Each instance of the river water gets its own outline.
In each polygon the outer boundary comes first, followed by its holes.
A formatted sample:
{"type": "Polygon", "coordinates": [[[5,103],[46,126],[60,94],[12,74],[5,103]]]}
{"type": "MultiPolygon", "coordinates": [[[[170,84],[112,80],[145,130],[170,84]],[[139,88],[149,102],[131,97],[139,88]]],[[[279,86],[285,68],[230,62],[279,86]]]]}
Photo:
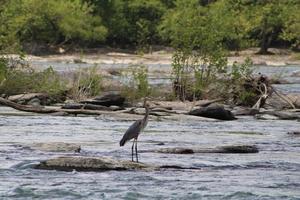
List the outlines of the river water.
{"type": "Polygon", "coordinates": [[[141,162],[158,165],[176,165],[199,168],[201,170],[174,170],[168,169],[150,172],[136,171],[78,172],[63,172],[31,169],[33,165],[44,159],[64,155],[73,155],[73,153],[57,153],[34,150],[24,147],[36,142],[64,142],[81,144],[82,152],[74,155],[91,156],[105,156],[125,160],[130,160],[131,143],[121,148],[118,145],[120,138],[132,121],[122,121],[107,116],[95,117],[66,117],[24,114],[5,107],[0,107],[0,199],[162,199],[285,199],[300,199],[300,137],[287,134],[288,132],[300,130],[300,121],[272,121],[256,120],[251,117],[242,117],[235,121],[219,121],[183,120],[176,121],[168,120],[151,120],[139,139],[139,149],[144,150],[155,149],[165,147],[210,147],[219,145],[240,144],[258,145],[260,152],[256,154],[200,154],[182,155],[151,153],[139,153],[141,162]],[[158,146],[162,141],[164,146],[158,146]]]}
{"type": "MultiPolygon", "coordinates": [[[[270,77],[274,78],[278,78],[281,80],[286,80],[291,83],[287,84],[273,85],[278,89],[283,92],[290,93],[300,93],[300,77],[292,77],[293,73],[300,71],[300,66],[296,65],[271,66],[270,66],[260,65],[254,67],[254,73],[256,74],[261,73],[270,77]]],[[[82,63],[78,63],[55,61],[50,62],[46,60],[41,60],[39,61],[35,60],[30,62],[30,65],[36,69],[43,70],[50,66],[56,71],[63,73],[70,72],[91,67],[97,67],[103,69],[119,69],[126,68],[133,65],[129,64],[116,63],[110,64],[98,64],[82,63]]],[[[171,84],[170,76],[162,73],[156,73],[155,77],[149,77],[149,83],[153,85],[162,84],[171,84]]],[[[171,71],[171,66],[168,64],[149,64],[145,66],[147,66],[150,71],[161,70],[171,71]]],[[[117,79],[120,79],[120,77],[113,77],[117,79]]]]}
{"type": "MultiPolygon", "coordinates": [[[[31,167],[44,159],[65,155],[98,156],[105,156],[125,160],[131,160],[131,144],[127,144],[121,149],[118,144],[123,134],[133,121],[129,120],[119,120],[108,116],[92,117],[64,117],[23,113],[6,107],[0,107],[0,199],[85,199],[218,199],[250,199],[277,200],[300,199],[300,137],[287,133],[300,130],[300,121],[257,120],[252,117],[241,117],[235,121],[202,121],[197,119],[165,120],[155,119],[150,121],[145,131],[139,137],[139,150],[146,150],[169,147],[212,147],[220,145],[247,144],[259,147],[260,152],[256,154],[194,154],[184,155],[149,153],[140,153],[140,161],[148,164],[163,165],[178,165],[184,167],[198,168],[198,170],[176,170],[166,169],[158,171],[120,171],[96,172],[65,172],[41,170],[36,170],[31,167]],[[62,153],[33,150],[25,146],[41,142],[47,143],[54,142],[63,142],[80,144],[82,148],[81,153],[62,153]]],[[[298,70],[300,66],[291,66],[271,67],[262,66],[257,68],[257,72],[268,74],[276,74],[292,80],[291,73],[298,70]]],[[[284,91],[300,92],[299,82],[294,84],[278,85],[284,91]]],[[[54,69],[63,71],[69,67],[65,64],[60,66],[54,63],[54,69]]]]}

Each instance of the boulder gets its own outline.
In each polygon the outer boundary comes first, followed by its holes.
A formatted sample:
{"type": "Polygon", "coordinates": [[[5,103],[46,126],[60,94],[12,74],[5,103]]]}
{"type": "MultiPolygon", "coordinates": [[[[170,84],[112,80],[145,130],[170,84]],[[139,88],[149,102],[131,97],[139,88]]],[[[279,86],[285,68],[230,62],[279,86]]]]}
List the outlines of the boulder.
{"type": "Polygon", "coordinates": [[[49,143],[34,143],[28,147],[31,149],[44,151],[55,152],[80,152],[81,148],[80,145],[72,143],[56,142],[53,142],[49,143]]]}
{"type": "Polygon", "coordinates": [[[179,147],[171,148],[164,148],[156,150],[153,152],[160,153],[179,154],[184,154],[203,153],[247,153],[257,153],[259,152],[258,148],[254,145],[230,145],[226,146],[223,146],[211,148],[177,148],[179,147]]]}
{"type": "Polygon", "coordinates": [[[190,115],[192,115],[204,117],[217,119],[224,120],[234,120],[236,119],[232,113],[231,111],[224,109],[224,107],[220,105],[216,104],[212,104],[207,107],[203,107],[195,109],[189,112],[190,115]]]}
{"type": "Polygon", "coordinates": [[[62,157],[54,158],[44,161],[40,163],[33,168],[38,169],[53,170],[66,171],[74,171],[72,170],[81,171],[102,171],[115,170],[119,171],[126,170],[146,170],[155,169],[156,167],[144,164],[145,163],[140,163],[128,161],[115,160],[110,158],[104,157],[90,157],[74,156],[71,156],[67,157],[62,157]]]}
{"type": "Polygon", "coordinates": [[[100,96],[93,98],[95,99],[89,100],[87,100],[80,102],[86,104],[92,104],[105,106],[109,107],[110,106],[118,106],[122,107],[124,105],[125,99],[120,93],[121,92],[112,91],[110,92],[106,92],[104,93],[100,96]]]}

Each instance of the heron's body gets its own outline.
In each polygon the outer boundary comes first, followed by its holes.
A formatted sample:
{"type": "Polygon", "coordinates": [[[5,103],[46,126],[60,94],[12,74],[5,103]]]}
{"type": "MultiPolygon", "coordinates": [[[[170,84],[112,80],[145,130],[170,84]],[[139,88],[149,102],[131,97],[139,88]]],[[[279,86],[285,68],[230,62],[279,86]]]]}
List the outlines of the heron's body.
{"type": "Polygon", "coordinates": [[[137,146],[137,140],[139,135],[147,125],[148,121],[149,113],[149,106],[144,103],[144,104],[146,111],[144,118],[136,121],[129,127],[125,133],[120,141],[120,146],[124,146],[126,142],[132,139],[134,139],[132,147],[132,162],[133,160],[133,148],[135,143],[136,157],[136,159],[138,163],[137,146]]]}

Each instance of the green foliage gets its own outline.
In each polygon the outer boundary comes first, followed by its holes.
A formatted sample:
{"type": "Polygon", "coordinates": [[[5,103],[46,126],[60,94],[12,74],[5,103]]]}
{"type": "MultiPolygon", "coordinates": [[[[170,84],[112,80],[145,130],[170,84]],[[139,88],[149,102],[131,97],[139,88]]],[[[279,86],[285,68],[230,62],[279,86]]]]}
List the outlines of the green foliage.
{"type": "Polygon", "coordinates": [[[36,0],[17,0],[15,1],[8,1],[2,11],[0,19],[2,23],[0,30],[0,34],[5,38],[1,39],[16,41],[17,40],[22,43],[27,42],[40,42],[50,44],[57,44],[72,41],[80,42],[85,41],[91,42],[94,41],[103,41],[105,38],[107,30],[101,23],[101,18],[96,16],[91,15],[93,8],[86,3],[84,3],[80,0],[69,0],[65,1],[61,0],[44,1],[36,0]]]}
{"type": "Polygon", "coordinates": [[[176,49],[177,50],[173,57],[174,88],[176,95],[182,100],[189,99],[200,98],[202,91],[216,79],[217,75],[225,72],[227,62],[225,56],[224,50],[221,44],[224,38],[225,29],[221,28],[220,21],[216,20],[214,11],[212,12],[206,7],[201,6],[197,0],[187,0],[189,1],[178,0],[175,9],[166,16],[161,26],[161,35],[170,35],[171,42],[176,49]]]}
{"type": "Polygon", "coordinates": [[[212,41],[229,49],[239,50],[251,46],[261,46],[261,53],[266,53],[269,47],[275,45],[291,45],[295,49],[299,44],[300,1],[294,0],[253,1],[245,0],[136,0],[53,0],[49,1],[31,0],[2,0],[0,6],[0,50],[5,49],[6,53],[15,49],[27,43],[48,44],[52,45],[67,44],[85,44],[93,46],[99,45],[104,42],[109,45],[125,47],[136,47],[140,52],[149,51],[152,45],[170,45],[179,47],[189,45],[192,49],[210,45],[212,41]]]}
{"type": "MultiPolygon", "coordinates": [[[[58,96],[62,94],[66,89],[65,84],[60,77],[51,67],[41,72],[36,72],[29,68],[19,68],[9,67],[7,64],[5,69],[4,67],[5,74],[5,78],[0,87],[0,93],[10,95],[26,93],[35,92],[40,92],[47,93],[52,96],[58,96]]],[[[3,69],[1,67],[1,72],[3,69]]]]}
{"type": "Polygon", "coordinates": [[[231,68],[228,72],[227,75],[228,78],[224,80],[224,87],[223,96],[225,93],[227,101],[228,100],[232,100],[234,104],[253,105],[257,95],[253,89],[248,87],[248,82],[253,79],[252,78],[253,71],[254,69],[252,68],[253,64],[251,60],[252,59],[246,58],[244,62],[244,63],[239,64],[235,63],[234,62],[231,68]]]}
{"type": "Polygon", "coordinates": [[[7,72],[8,60],[4,57],[0,57],[0,88],[6,79],[7,72]]]}
{"type": "Polygon", "coordinates": [[[281,35],[281,38],[292,43],[292,48],[296,48],[295,49],[299,48],[300,42],[300,11],[299,13],[300,8],[300,4],[299,0],[297,4],[296,2],[292,3],[292,2],[284,7],[283,12],[284,12],[283,17],[284,15],[283,28],[284,26],[283,31],[281,35]]]}
{"type": "Polygon", "coordinates": [[[129,69],[129,71],[124,74],[124,78],[126,82],[126,83],[122,90],[123,90],[122,93],[126,96],[128,100],[132,102],[134,101],[145,97],[150,96],[152,91],[148,82],[148,71],[146,67],[144,66],[133,66],[133,67],[129,69]]]}

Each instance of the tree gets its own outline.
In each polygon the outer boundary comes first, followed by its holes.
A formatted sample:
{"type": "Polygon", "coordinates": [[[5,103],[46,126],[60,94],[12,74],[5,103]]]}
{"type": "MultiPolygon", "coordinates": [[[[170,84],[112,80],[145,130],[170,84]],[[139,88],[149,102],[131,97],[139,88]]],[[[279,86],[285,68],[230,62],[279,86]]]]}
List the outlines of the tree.
{"type": "Polygon", "coordinates": [[[220,19],[222,15],[214,15],[217,13],[207,7],[200,5],[198,0],[178,0],[176,3],[176,7],[166,14],[160,27],[160,32],[162,36],[171,40],[171,44],[177,50],[173,57],[174,88],[181,100],[189,99],[200,96],[204,88],[208,86],[215,78],[218,73],[223,73],[226,66],[226,60],[222,43],[226,32],[226,28],[220,19]]]}
{"type": "Polygon", "coordinates": [[[2,27],[6,27],[9,31],[9,36],[3,28],[0,28],[0,34],[3,35],[6,40],[11,36],[19,40],[19,42],[23,44],[27,42],[31,43],[34,42],[50,44],[58,44],[74,42],[85,42],[102,41],[106,38],[107,30],[102,24],[100,17],[92,16],[93,8],[86,3],[84,3],[80,0],[54,0],[50,1],[28,0],[16,0],[14,1],[8,1],[5,6],[1,14],[2,27]]]}
{"type": "Polygon", "coordinates": [[[292,48],[296,50],[299,49],[300,41],[300,11],[299,13],[300,7],[300,1],[292,1],[288,4],[286,4],[286,5],[283,9],[284,15],[283,13],[284,18],[283,25],[283,31],[281,35],[281,38],[285,40],[290,42],[292,44],[292,48]]]}

